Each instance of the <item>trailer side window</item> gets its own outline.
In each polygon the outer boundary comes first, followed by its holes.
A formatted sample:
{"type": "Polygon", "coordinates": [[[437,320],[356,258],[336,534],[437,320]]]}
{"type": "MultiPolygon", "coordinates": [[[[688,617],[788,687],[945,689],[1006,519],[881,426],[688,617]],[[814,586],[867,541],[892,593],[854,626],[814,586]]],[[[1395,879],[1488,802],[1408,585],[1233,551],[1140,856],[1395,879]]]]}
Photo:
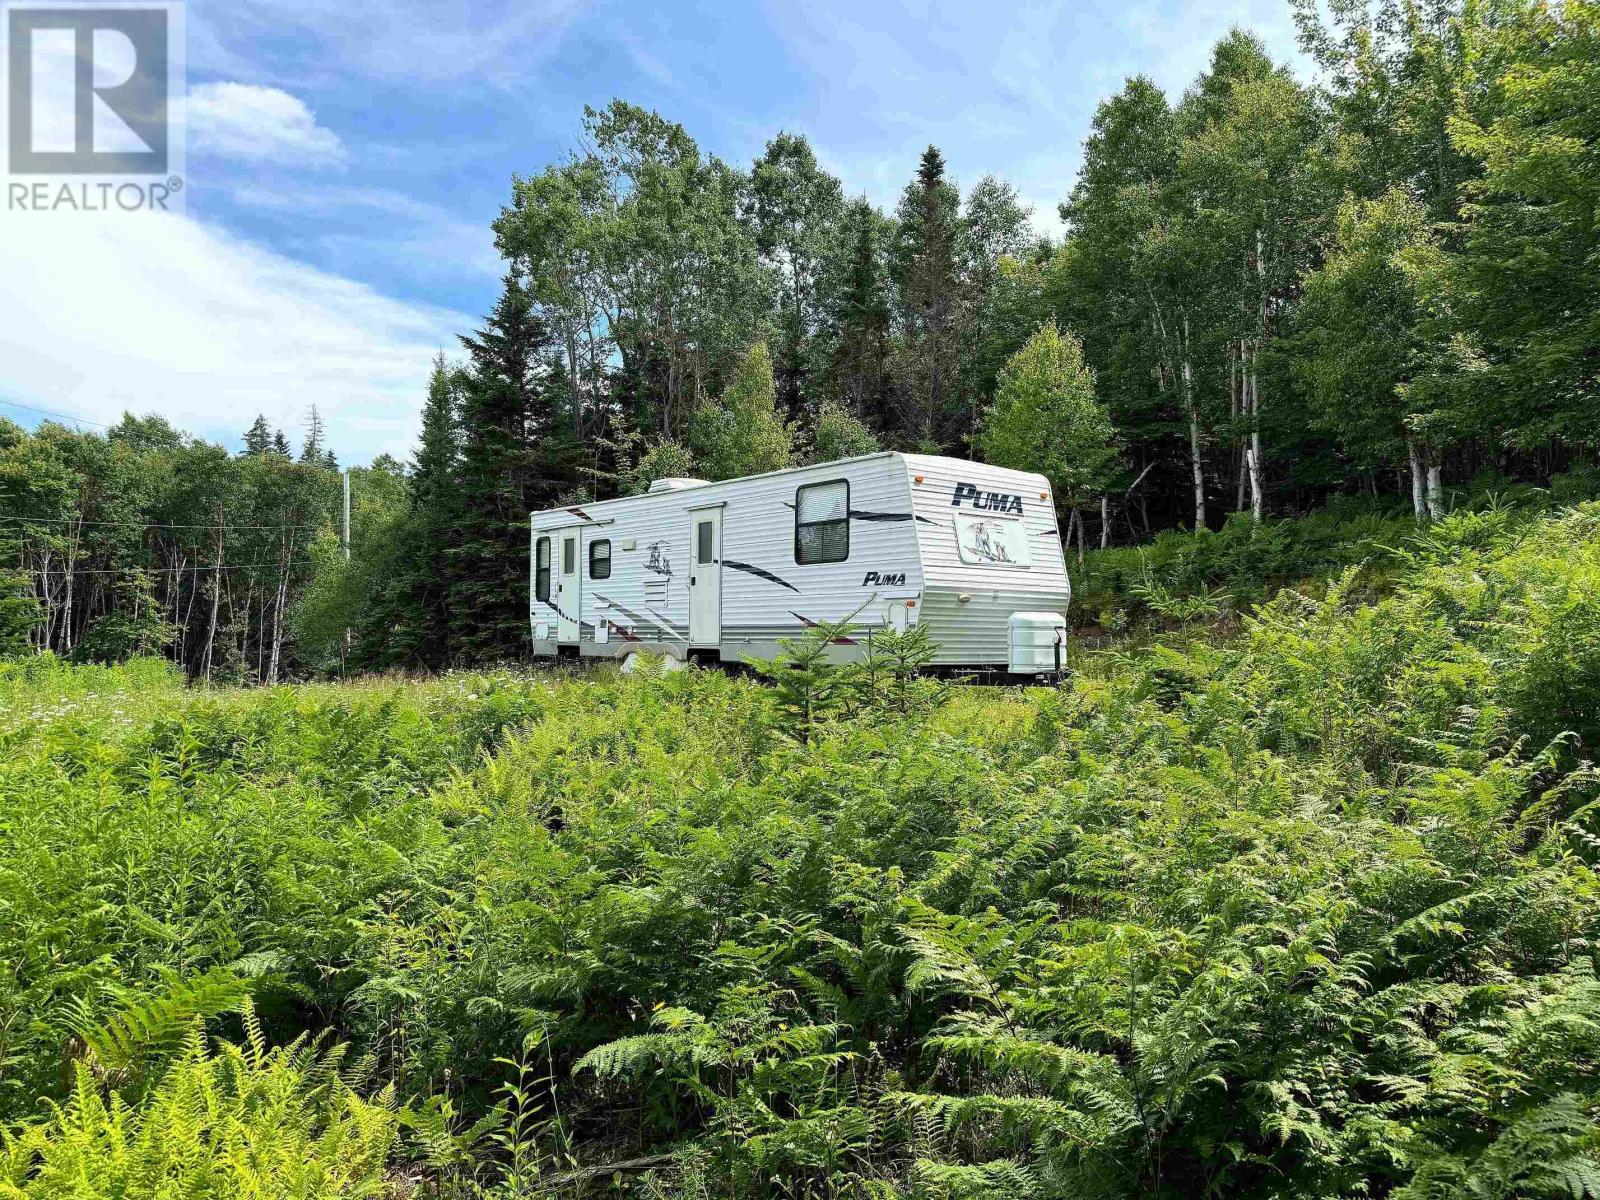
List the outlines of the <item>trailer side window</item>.
{"type": "Polygon", "coordinates": [[[535,596],[538,601],[548,603],[550,598],[551,565],[551,554],[550,537],[537,538],[535,554],[535,596]]]}
{"type": "Polygon", "coordinates": [[[589,578],[594,579],[606,579],[610,577],[611,571],[611,544],[609,539],[591,542],[589,552],[589,578]]]}
{"type": "Polygon", "coordinates": [[[841,562],[849,557],[849,486],[847,481],[840,480],[802,486],[796,492],[795,561],[801,565],[841,562]]]}

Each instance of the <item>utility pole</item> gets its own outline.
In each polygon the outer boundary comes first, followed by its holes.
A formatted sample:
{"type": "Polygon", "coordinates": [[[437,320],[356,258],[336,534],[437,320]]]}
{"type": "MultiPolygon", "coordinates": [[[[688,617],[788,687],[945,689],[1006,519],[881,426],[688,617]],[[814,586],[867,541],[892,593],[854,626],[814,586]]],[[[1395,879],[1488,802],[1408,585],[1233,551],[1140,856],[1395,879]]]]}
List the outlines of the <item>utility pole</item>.
{"type": "MultiPolygon", "coordinates": [[[[345,468],[342,474],[343,494],[341,548],[344,560],[348,563],[350,559],[350,542],[351,484],[349,468],[345,468]]],[[[341,647],[341,677],[345,672],[352,640],[352,629],[347,625],[343,632],[341,647]]]]}

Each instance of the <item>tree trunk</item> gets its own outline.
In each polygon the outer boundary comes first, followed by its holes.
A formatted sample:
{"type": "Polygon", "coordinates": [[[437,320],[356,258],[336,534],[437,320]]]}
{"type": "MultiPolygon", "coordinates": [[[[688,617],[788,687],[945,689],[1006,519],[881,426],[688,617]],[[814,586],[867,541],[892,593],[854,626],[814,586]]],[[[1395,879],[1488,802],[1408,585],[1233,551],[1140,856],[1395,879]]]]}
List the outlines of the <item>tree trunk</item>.
{"type": "Polygon", "coordinates": [[[62,629],[59,643],[63,654],[69,654],[73,647],[76,566],[80,544],[81,514],[77,519],[77,523],[71,530],[70,547],[65,557],[65,590],[62,608],[62,629]]]}
{"type": "Polygon", "coordinates": [[[1249,464],[1251,507],[1253,519],[1258,522],[1262,519],[1264,508],[1263,458],[1259,420],[1259,379],[1257,367],[1258,347],[1252,347],[1249,353],[1249,365],[1247,385],[1248,409],[1250,424],[1249,464]]]}
{"type": "Polygon", "coordinates": [[[1182,363],[1181,367],[1184,401],[1189,424],[1189,433],[1194,504],[1194,532],[1198,533],[1207,527],[1207,520],[1198,410],[1194,395],[1192,366],[1190,360],[1189,320],[1186,314],[1183,323],[1182,363]]]}
{"type": "Polygon", "coordinates": [[[252,570],[242,610],[243,622],[239,651],[241,672],[247,668],[249,656],[249,641],[251,630],[251,607],[254,601],[256,584],[252,570]]]}
{"type": "MultiPolygon", "coordinates": [[[[185,673],[189,670],[188,664],[190,653],[190,639],[192,630],[193,608],[197,593],[198,563],[191,567],[187,562],[187,557],[183,556],[180,560],[183,569],[191,576],[188,599],[182,619],[182,634],[180,642],[180,661],[184,663],[185,673]]],[[[180,596],[182,584],[180,580],[180,596]]]]}
{"type": "Polygon", "coordinates": [[[210,683],[212,670],[214,643],[218,622],[221,591],[221,573],[224,543],[223,510],[219,504],[217,512],[217,532],[215,561],[211,581],[212,593],[208,632],[203,657],[203,667],[202,674],[206,683],[210,683]]]}
{"type": "Polygon", "coordinates": [[[263,585],[258,626],[257,667],[256,675],[258,684],[266,679],[266,655],[269,642],[268,630],[269,593],[267,588],[263,585]]]}
{"type": "Polygon", "coordinates": [[[287,536],[281,544],[279,577],[275,596],[270,656],[267,673],[267,682],[269,686],[277,685],[278,679],[282,636],[282,625],[289,568],[288,561],[292,551],[292,542],[287,536]]]}
{"type": "Polygon", "coordinates": [[[1260,390],[1258,364],[1259,349],[1268,334],[1268,289],[1266,277],[1263,230],[1258,226],[1255,231],[1256,253],[1255,261],[1258,285],[1259,329],[1249,352],[1249,391],[1251,458],[1251,503],[1253,519],[1258,522],[1262,519],[1264,508],[1264,466],[1259,419],[1260,405],[1260,390]]]}
{"type": "Polygon", "coordinates": [[[1110,530],[1111,524],[1110,520],[1109,495],[1102,495],[1100,501],[1101,527],[1100,548],[1103,550],[1109,547],[1110,530]]]}
{"type": "Polygon", "coordinates": [[[1427,468],[1427,504],[1430,518],[1435,521],[1442,519],[1444,512],[1442,481],[1442,466],[1436,461],[1430,461],[1427,468]]]}
{"type": "MultiPolygon", "coordinates": [[[[1230,415],[1234,420],[1236,430],[1238,420],[1242,416],[1240,360],[1242,356],[1242,341],[1235,340],[1228,343],[1230,415]]],[[[1244,439],[1239,439],[1236,444],[1237,464],[1235,499],[1235,511],[1243,511],[1245,507],[1248,469],[1248,445],[1244,439]]]]}
{"type": "Polygon", "coordinates": [[[1408,437],[1406,441],[1410,471],[1411,487],[1415,519],[1419,524],[1426,523],[1429,519],[1429,511],[1426,504],[1423,459],[1417,443],[1408,437]]]}
{"type": "Polygon", "coordinates": [[[583,416],[585,407],[578,361],[578,352],[576,336],[571,333],[570,326],[565,339],[573,407],[572,420],[572,430],[575,438],[581,441],[583,430],[583,416]]]}

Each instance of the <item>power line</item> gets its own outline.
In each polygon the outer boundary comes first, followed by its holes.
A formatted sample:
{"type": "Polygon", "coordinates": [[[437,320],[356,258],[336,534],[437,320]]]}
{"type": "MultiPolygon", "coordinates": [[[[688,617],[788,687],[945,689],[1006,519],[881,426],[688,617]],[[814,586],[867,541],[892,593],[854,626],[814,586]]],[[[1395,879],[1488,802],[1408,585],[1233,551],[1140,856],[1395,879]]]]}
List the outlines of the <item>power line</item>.
{"type": "MultiPolygon", "coordinates": [[[[252,564],[200,564],[177,566],[134,567],[116,568],[81,568],[61,569],[60,574],[112,574],[141,573],[153,575],[170,574],[186,571],[223,571],[280,568],[309,565],[315,565],[315,560],[293,560],[286,563],[272,562],[252,564]]],[[[56,573],[50,568],[20,568],[29,574],[42,575],[56,573]]]]}
{"type": "Polygon", "coordinates": [[[0,397],[0,403],[11,407],[44,415],[95,426],[104,429],[109,429],[113,426],[71,414],[35,406],[0,397]]]}
{"type": "Polygon", "coordinates": [[[325,528],[321,525],[276,525],[242,524],[206,525],[194,524],[177,524],[92,520],[81,520],[73,517],[51,518],[33,518],[5,515],[0,515],[0,520],[39,525],[66,524],[153,529],[170,529],[216,531],[255,531],[308,530],[325,528]]]}

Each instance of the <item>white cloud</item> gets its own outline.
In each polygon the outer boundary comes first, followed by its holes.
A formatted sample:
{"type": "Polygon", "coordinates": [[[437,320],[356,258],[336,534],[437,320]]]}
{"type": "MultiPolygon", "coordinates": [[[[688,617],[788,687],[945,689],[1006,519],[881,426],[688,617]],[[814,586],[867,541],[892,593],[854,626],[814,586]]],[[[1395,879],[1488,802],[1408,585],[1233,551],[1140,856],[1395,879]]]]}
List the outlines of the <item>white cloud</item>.
{"type": "Polygon", "coordinates": [[[215,226],[173,214],[43,214],[0,220],[0,275],[18,284],[0,291],[0,328],[6,328],[7,351],[0,363],[0,394],[110,424],[124,411],[156,411],[190,432],[233,445],[258,412],[294,436],[312,403],[326,416],[332,447],[346,462],[361,462],[383,451],[407,457],[413,444],[432,356],[471,324],[462,314],[394,300],[363,285],[265,250],[215,226]]]}
{"type": "Polygon", "coordinates": [[[278,88],[248,83],[218,82],[198,85],[190,90],[185,104],[191,148],[249,162],[268,162],[291,166],[322,167],[343,165],[346,149],[336,133],[318,124],[314,113],[302,100],[278,88]]]}
{"type": "Polygon", "coordinates": [[[497,210],[489,208],[470,219],[455,211],[390,188],[308,179],[262,181],[252,178],[220,185],[230,201],[245,211],[291,221],[307,213],[317,214],[316,228],[297,231],[297,247],[320,246],[317,260],[338,273],[360,276],[373,267],[383,267],[390,276],[415,277],[418,263],[427,264],[429,281],[451,280],[476,285],[501,278],[506,267],[496,247],[491,221],[497,210]]]}
{"type": "Polygon", "coordinates": [[[255,77],[336,87],[354,77],[428,88],[472,81],[474,86],[509,87],[526,81],[531,66],[557,54],[568,31],[593,0],[364,0],[240,0],[215,7],[216,14],[191,11],[191,67],[221,73],[233,63],[255,77]],[[278,42],[286,47],[270,68],[248,48],[262,41],[278,42]]]}

